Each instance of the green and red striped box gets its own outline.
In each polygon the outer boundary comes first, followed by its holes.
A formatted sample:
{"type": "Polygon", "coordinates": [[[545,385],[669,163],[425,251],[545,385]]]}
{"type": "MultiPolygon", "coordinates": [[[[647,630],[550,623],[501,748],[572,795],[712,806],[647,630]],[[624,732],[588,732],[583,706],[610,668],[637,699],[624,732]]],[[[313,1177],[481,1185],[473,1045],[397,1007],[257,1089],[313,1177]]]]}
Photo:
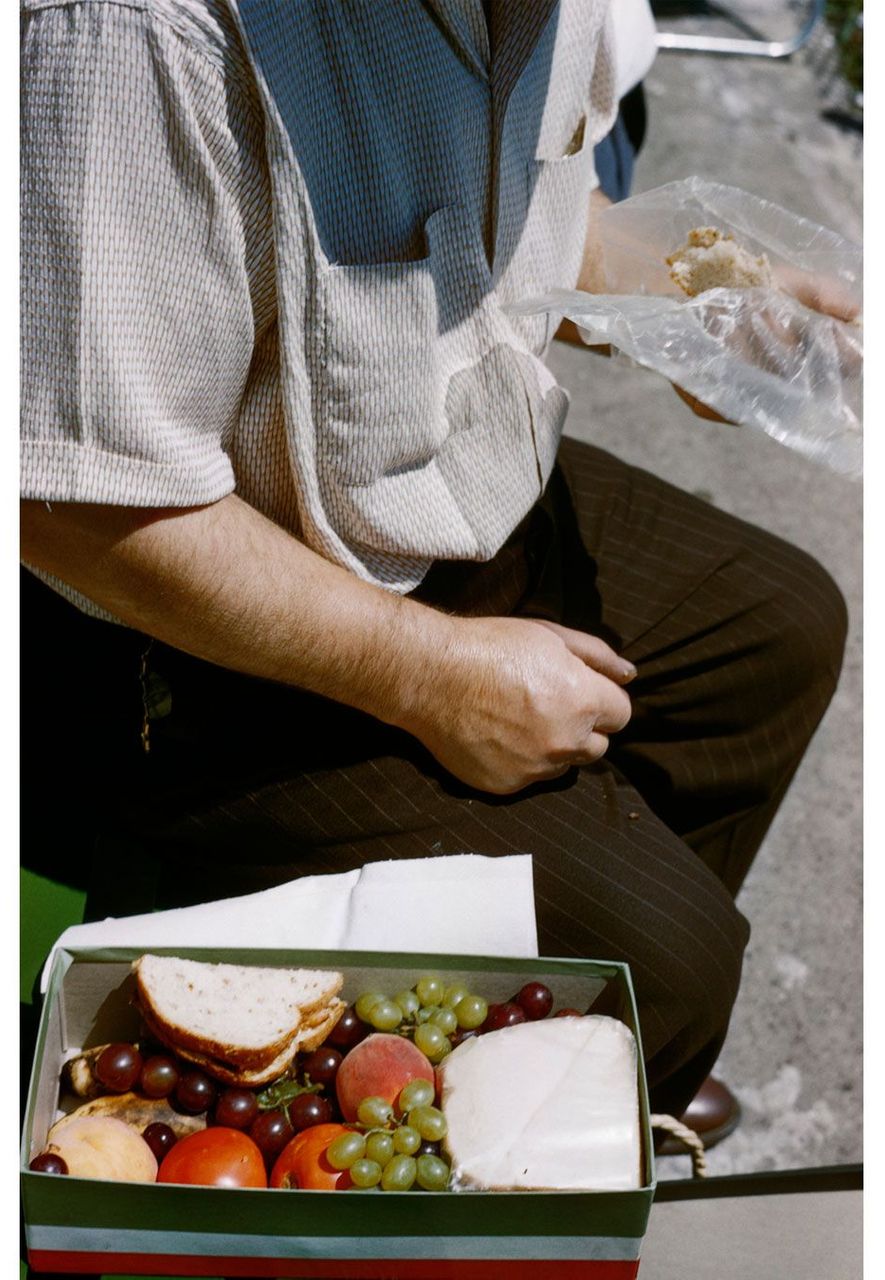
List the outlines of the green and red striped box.
{"type": "MultiPolygon", "coordinates": [[[[138,1036],[137,1016],[131,1005],[130,962],[140,953],[124,949],[77,950],[57,952],[42,1015],[23,1134],[22,1177],[28,1261],[35,1271],[102,1274],[299,1278],[341,1280],[555,1280],[630,1280],[638,1274],[640,1248],[655,1190],[645,1077],[641,1067],[639,1083],[644,1168],[642,1189],[622,1192],[428,1192],[382,1193],[224,1189],[100,1181],[33,1173],[27,1168],[56,1115],[60,1066],[68,1049],[138,1036]]],[[[343,969],[346,998],[366,989],[399,990],[426,972],[465,982],[491,1000],[505,1000],[526,981],[543,980],[554,991],[557,1007],[589,1008],[621,1018],[640,1039],[628,967],[614,962],[510,959],[378,953],[184,949],[156,948],[157,952],[230,963],[343,969]]]]}

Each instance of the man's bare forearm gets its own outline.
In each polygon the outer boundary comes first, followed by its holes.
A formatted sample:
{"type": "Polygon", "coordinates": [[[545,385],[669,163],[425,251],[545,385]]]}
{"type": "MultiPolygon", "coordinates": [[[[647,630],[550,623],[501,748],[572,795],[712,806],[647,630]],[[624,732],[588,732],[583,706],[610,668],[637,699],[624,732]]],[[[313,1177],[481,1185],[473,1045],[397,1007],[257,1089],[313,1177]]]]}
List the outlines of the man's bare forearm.
{"type": "Polygon", "coordinates": [[[65,581],[124,622],[171,645],[222,666],[304,688],[355,707],[412,733],[456,776],[479,789],[507,793],[602,755],[609,737],[629,719],[629,700],[621,687],[636,672],[599,639],[561,627],[514,618],[457,618],[382,590],[320,557],[233,495],[206,507],[156,511],[69,504],[24,503],[22,550],[25,561],[65,581]]]}
{"type": "Polygon", "coordinates": [[[183,510],[150,511],[94,505],[23,503],[22,554],[27,563],[62,579],[125,623],[189,653],[228,668],[298,686],[350,704],[394,724],[407,719],[416,674],[427,670],[431,654],[445,644],[450,621],[445,615],[377,588],[317,555],[233,494],[211,505],[183,510]],[[401,676],[405,669],[414,674],[410,685],[401,676]]]}
{"type": "MultiPolygon", "coordinates": [[[[581,267],[575,287],[586,292],[605,293],[605,277],[597,221],[598,215],[612,203],[599,187],[591,192],[588,210],[587,228],[581,267]]],[[[563,319],[554,335],[556,339],[578,346],[586,346],[576,325],[568,319],[563,319]]],[[[610,346],[596,346],[589,349],[598,354],[610,355],[610,346]]]]}

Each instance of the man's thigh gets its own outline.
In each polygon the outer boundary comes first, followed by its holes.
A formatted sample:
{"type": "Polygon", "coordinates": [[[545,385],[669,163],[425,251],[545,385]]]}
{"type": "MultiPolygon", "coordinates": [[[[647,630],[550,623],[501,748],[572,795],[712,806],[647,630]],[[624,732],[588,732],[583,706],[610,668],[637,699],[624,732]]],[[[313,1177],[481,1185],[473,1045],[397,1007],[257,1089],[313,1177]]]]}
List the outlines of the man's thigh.
{"type": "MultiPolygon", "coordinates": [[[[646,661],[655,656],[662,638],[686,638],[664,625],[700,593],[700,606],[707,609],[712,623],[774,603],[797,622],[797,628],[834,632],[837,639],[844,624],[844,602],[826,572],[805,552],[761,528],[735,517],[651,474],[593,446],[567,438],[562,441],[559,460],[582,549],[592,562],[593,592],[600,625],[615,643],[646,661]],[[703,587],[712,581],[715,592],[704,593],[703,587]]],[[[585,568],[572,546],[566,572],[568,588],[583,592],[585,568]]],[[[704,625],[700,612],[694,612],[694,630],[704,625]]],[[[692,628],[680,615],[672,625],[692,628]]]]}

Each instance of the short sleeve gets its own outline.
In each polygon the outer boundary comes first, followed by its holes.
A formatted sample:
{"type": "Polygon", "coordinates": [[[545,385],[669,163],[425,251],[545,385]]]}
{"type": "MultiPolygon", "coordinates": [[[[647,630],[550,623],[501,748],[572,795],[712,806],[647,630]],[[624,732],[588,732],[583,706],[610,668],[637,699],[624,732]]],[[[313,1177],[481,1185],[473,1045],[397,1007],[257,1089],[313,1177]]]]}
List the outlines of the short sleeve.
{"type": "Polygon", "coordinates": [[[134,0],[131,4],[83,3],[37,8],[25,17],[23,52],[22,145],[22,492],[29,498],[139,506],[181,506],[212,502],[233,491],[235,481],[226,446],[236,421],[253,351],[255,329],[247,261],[244,170],[249,167],[242,139],[232,131],[231,91],[222,70],[134,0]]]}

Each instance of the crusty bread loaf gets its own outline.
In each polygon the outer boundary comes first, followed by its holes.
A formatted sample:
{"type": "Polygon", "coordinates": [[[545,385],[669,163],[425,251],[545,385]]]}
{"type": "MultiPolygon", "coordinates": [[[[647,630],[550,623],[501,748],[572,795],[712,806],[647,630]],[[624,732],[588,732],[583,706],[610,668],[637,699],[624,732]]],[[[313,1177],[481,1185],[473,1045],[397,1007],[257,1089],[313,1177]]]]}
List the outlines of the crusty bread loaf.
{"type": "Polygon", "coordinates": [[[713,227],[703,227],[690,230],[686,244],[675,250],[666,260],[671,278],[685,293],[692,297],[716,287],[738,288],[767,287],[771,285],[771,271],[767,256],[754,257],[731,237],[713,227]]]}
{"type": "Polygon", "coordinates": [[[305,1021],[327,1009],[343,984],[343,975],[338,972],[215,964],[147,954],[135,962],[137,1000],[150,1030],[164,1043],[184,1056],[216,1060],[231,1072],[264,1073],[288,1052],[305,1021]]]}

